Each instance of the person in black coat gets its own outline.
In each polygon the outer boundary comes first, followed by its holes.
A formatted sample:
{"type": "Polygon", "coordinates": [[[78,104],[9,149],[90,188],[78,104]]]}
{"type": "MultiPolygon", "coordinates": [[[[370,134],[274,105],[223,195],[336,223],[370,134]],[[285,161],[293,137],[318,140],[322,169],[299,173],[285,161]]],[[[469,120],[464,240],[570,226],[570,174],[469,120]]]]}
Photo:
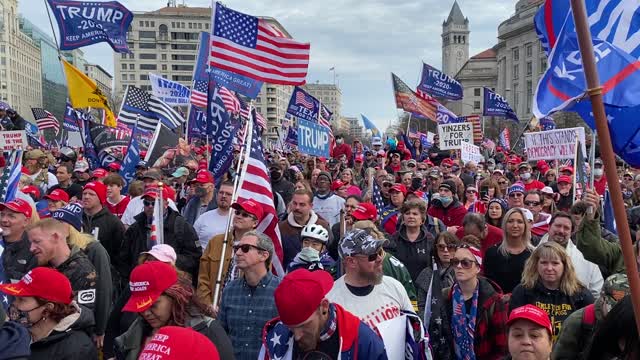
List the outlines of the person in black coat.
{"type": "Polygon", "coordinates": [[[14,109],[7,109],[7,114],[12,123],[12,129],[10,130],[25,130],[26,122],[22,116],[17,113],[14,109]]]}

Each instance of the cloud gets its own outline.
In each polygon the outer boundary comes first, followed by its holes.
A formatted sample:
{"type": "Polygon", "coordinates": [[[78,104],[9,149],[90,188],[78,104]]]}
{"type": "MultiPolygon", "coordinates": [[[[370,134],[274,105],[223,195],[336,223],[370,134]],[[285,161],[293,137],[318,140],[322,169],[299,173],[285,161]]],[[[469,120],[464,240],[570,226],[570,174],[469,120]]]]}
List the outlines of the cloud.
{"type": "MultiPolygon", "coordinates": [[[[311,57],[308,81],[333,82],[333,74],[327,70],[334,66],[343,95],[343,116],[356,116],[361,112],[365,114],[382,130],[397,117],[389,72],[394,72],[412,87],[417,84],[422,60],[436,67],[441,67],[441,25],[448,15],[453,2],[433,0],[373,0],[361,1],[351,0],[299,1],[287,0],[255,1],[229,0],[224,3],[231,8],[254,15],[270,16],[278,20],[296,40],[311,42],[311,57]]],[[[497,44],[497,26],[515,11],[513,2],[501,0],[458,0],[459,4],[464,15],[470,19],[470,56],[497,44]]],[[[107,44],[101,44],[83,48],[88,61],[97,63],[113,72],[113,52],[107,44]]],[[[27,0],[22,0],[18,10],[43,30],[50,32],[48,20],[43,6],[31,6],[27,0]]],[[[119,0],[132,11],[148,11],[157,9],[165,4],[155,0],[119,0]]],[[[186,0],[189,6],[209,7],[211,3],[207,0],[186,0]]]]}

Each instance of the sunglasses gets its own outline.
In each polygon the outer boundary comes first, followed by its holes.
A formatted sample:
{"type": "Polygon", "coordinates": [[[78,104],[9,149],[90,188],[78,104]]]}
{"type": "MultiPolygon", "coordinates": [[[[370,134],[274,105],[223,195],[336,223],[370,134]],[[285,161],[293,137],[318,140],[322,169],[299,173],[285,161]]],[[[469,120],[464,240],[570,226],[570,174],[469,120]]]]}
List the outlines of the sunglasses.
{"type": "Polygon", "coordinates": [[[238,210],[236,210],[235,213],[236,216],[239,216],[245,218],[250,217],[255,219],[255,216],[246,212],[238,210]]]}
{"type": "Polygon", "coordinates": [[[414,164],[409,164],[408,163],[407,167],[413,168],[417,166],[414,164]]]}
{"type": "Polygon", "coordinates": [[[150,200],[143,200],[143,206],[145,207],[154,206],[155,202],[150,200]]]}
{"type": "Polygon", "coordinates": [[[466,190],[466,193],[470,194],[475,193],[477,193],[477,191],[475,190],[466,190]]]}
{"type": "Polygon", "coordinates": [[[378,258],[379,257],[384,258],[385,254],[383,248],[380,248],[376,253],[369,255],[366,257],[368,262],[375,262],[378,258]]]}
{"type": "Polygon", "coordinates": [[[255,249],[259,251],[268,251],[264,249],[254,245],[248,244],[243,244],[241,245],[234,245],[233,248],[234,253],[237,252],[238,249],[241,249],[243,253],[248,253],[251,249],[255,249]]]}
{"type": "Polygon", "coordinates": [[[451,166],[443,165],[442,167],[445,168],[450,169],[453,167],[451,166]]]}
{"type": "Polygon", "coordinates": [[[454,244],[437,244],[437,248],[439,251],[443,251],[447,250],[452,251],[456,250],[457,246],[454,244]]]}
{"type": "Polygon", "coordinates": [[[383,187],[390,187],[393,185],[390,183],[383,183],[383,187]]]}
{"type": "Polygon", "coordinates": [[[517,193],[513,193],[509,194],[509,197],[512,198],[519,197],[523,197],[523,194],[518,192],[517,193]]]}
{"type": "Polygon", "coordinates": [[[506,185],[509,183],[505,181],[501,181],[497,183],[500,185],[506,185]]]}
{"type": "Polygon", "coordinates": [[[461,260],[456,258],[452,258],[450,262],[453,267],[457,267],[459,264],[463,269],[467,269],[467,270],[472,268],[473,264],[477,263],[478,262],[471,260],[467,259],[463,259],[461,260]]]}
{"type": "Polygon", "coordinates": [[[540,202],[536,201],[525,201],[524,204],[528,206],[537,206],[541,204],[540,202]]]}

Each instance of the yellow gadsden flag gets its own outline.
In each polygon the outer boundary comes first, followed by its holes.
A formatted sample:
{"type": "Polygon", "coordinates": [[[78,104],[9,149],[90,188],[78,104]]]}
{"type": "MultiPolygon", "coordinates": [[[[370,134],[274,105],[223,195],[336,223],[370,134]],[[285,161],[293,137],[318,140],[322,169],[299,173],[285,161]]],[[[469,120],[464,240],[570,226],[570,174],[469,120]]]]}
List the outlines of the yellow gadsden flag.
{"type": "Polygon", "coordinates": [[[69,97],[73,108],[83,108],[87,107],[96,108],[101,108],[105,113],[105,126],[116,127],[116,119],[108,104],[107,98],[97,86],[97,84],[78,69],[66,61],[61,59],[64,66],[68,84],[69,97]]]}

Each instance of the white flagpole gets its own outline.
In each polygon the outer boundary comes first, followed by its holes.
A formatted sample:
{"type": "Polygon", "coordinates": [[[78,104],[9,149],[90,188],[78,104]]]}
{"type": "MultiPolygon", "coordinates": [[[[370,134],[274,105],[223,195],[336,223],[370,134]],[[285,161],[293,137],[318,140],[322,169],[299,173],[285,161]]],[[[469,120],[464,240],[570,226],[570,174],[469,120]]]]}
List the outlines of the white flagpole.
{"type": "Polygon", "coordinates": [[[159,194],[158,192],[159,206],[160,208],[158,212],[160,214],[157,223],[157,227],[156,231],[157,237],[157,244],[164,244],[164,208],[163,189],[164,185],[162,182],[158,182],[158,188],[159,194]]]}

